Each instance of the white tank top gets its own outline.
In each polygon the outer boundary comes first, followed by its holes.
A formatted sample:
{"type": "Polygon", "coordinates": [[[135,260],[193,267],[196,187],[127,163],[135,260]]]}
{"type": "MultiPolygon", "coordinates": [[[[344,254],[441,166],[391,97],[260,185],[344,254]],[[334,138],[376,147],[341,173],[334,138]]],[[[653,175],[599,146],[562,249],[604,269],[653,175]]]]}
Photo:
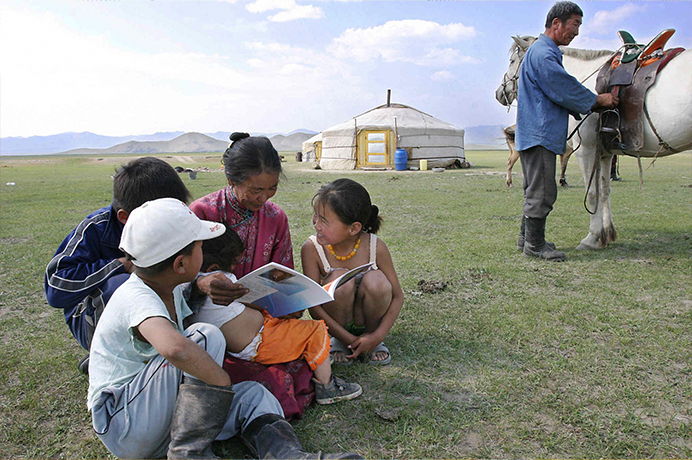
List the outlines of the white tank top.
{"type": "MultiPolygon", "coordinates": [[[[326,255],[322,246],[318,243],[315,235],[311,235],[309,238],[314,245],[318,254],[323,265],[324,271],[327,276],[333,272],[336,268],[332,268],[327,260],[326,255]]],[[[374,234],[370,233],[370,257],[369,262],[373,264],[370,269],[373,270],[377,270],[378,268],[376,264],[376,252],[378,237],[374,234]]]]}

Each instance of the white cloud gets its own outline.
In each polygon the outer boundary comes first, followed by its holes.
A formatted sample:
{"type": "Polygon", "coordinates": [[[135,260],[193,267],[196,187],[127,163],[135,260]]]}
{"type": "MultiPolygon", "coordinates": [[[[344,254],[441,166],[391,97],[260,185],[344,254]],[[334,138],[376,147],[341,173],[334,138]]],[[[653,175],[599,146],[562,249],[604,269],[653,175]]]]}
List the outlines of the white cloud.
{"type": "Polygon", "coordinates": [[[453,74],[451,72],[447,71],[439,71],[431,75],[431,80],[439,82],[444,81],[452,80],[455,78],[453,74]]]}
{"type": "Polygon", "coordinates": [[[352,65],[319,50],[292,46],[283,43],[252,41],[244,44],[245,50],[229,50],[230,56],[189,52],[152,53],[118,46],[106,32],[98,35],[83,33],[58,20],[52,13],[3,8],[3,26],[0,30],[0,54],[2,58],[2,70],[0,106],[0,131],[3,136],[45,135],[71,131],[90,131],[105,135],[119,135],[176,130],[209,132],[222,129],[252,131],[295,129],[297,123],[310,128],[324,128],[324,112],[300,109],[329,103],[338,108],[332,114],[345,112],[344,118],[370,104],[362,77],[355,73],[352,65]],[[360,93],[361,99],[346,96],[360,93]]]}
{"type": "Polygon", "coordinates": [[[247,11],[254,13],[263,13],[268,11],[283,10],[273,15],[270,15],[267,19],[273,22],[286,22],[301,19],[318,19],[324,17],[324,12],[320,7],[316,7],[312,5],[299,5],[293,0],[257,0],[246,5],[247,11]]]}
{"type": "Polygon", "coordinates": [[[246,5],[246,10],[253,13],[259,13],[279,9],[289,9],[292,7],[296,6],[295,0],[257,0],[246,5]]]}
{"type": "Polygon", "coordinates": [[[321,8],[309,5],[295,7],[268,17],[269,20],[275,22],[286,22],[299,19],[319,19],[324,17],[324,13],[321,8]]]}
{"type": "Polygon", "coordinates": [[[455,23],[443,25],[431,21],[417,20],[403,20],[399,21],[390,21],[382,25],[365,29],[349,29],[334,39],[328,50],[335,56],[342,59],[352,59],[359,62],[381,59],[387,62],[407,62],[425,66],[450,65],[473,62],[472,58],[463,56],[459,50],[449,47],[468,39],[475,37],[476,33],[474,27],[465,26],[461,23],[455,23]]]}
{"type": "Polygon", "coordinates": [[[647,5],[640,5],[632,3],[627,3],[611,11],[601,10],[595,13],[593,17],[584,24],[583,28],[585,33],[600,35],[607,34],[612,34],[617,25],[625,21],[626,19],[647,9],[647,5]]]}
{"type": "Polygon", "coordinates": [[[279,69],[279,74],[285,76],[300,76],[310,74],[312,67],[297,63],[291,63],[283,66],[279,69]]]}
{"type": "Polygon", "coordinates": [[[268,66],[267,65],[264,61],[260,59],[253,58],[246,61],[248,65],[249,65],[254,68],[265,68],[268,66]]]}

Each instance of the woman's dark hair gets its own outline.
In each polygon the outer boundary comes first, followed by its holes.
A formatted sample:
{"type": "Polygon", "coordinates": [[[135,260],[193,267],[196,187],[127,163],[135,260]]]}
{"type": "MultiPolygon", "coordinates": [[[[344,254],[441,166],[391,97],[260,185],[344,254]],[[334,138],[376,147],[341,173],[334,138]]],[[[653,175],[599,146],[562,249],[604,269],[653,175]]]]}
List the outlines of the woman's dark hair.
{"type": "Polygon", "coordinates": [[[231,143],[224,153],[222,161],[225,174],[232,184],[239,184],[245,181],[249,177],[260,174],[264,172],[272,174],[282,174],[281,160],[276,150],[269,139],[265,137],[252,137],[245,133],[234,132],[230,137],[231,143]]]}
{"type": "Polygon", "coordinates": [[[364,231],[375,234],[379,229],[383,220],[379,215],[379,208],[371,203],[371,199],[366,189],[360,184],[350,179],[339,179],[321,187],[313,198],[313,206],[329,204],[342,223],[349,225],[355,222],[361,223],[364,231]]]}
{"type": "Polygon", "coordinates": [[[185,203],[189,202],[192,196],[174,168],[161,159],[153,157],[144,157],[133,160],[119,168],[114,176],[113,185],[113,206],[116,211],[122,209],[129,213],[146,202],[161,198],[175,198],[185,203]]]}
{"type": "MultiPolygon", "coordinates": [[[[172,256],[163,261],[148,267],[143,268],[134,265],[135,273],[150,277],[159,275],[172,265],[176,258],[181,255],[191,255],[196,241],[194,241],[185,247],[172,256]]],[[[125,252],[127,260],[133,260],[132,256],[126,253],[125,252]]]]}
{"type": "Polygon", "coordinates": [[[547,29],[551,27],[552,23],[555,18],[559,19],[563,24],[574,15],[583,16],[583,12],[577,4],[569,1],[561,1],[552,6],[547,15],[545,27],[547,29]]]}
{"type": "Polygon", "coordinates": [[[202,245],[203,257],[202,271],[207,272],[209,267],[216,263],[222,271],[230,272],[232,267],[236,260],[244,252],[245,247],[242,241],[235,231],[225,224],[226,230],[222,235],[212,239],[204,240],[202,245]]]}

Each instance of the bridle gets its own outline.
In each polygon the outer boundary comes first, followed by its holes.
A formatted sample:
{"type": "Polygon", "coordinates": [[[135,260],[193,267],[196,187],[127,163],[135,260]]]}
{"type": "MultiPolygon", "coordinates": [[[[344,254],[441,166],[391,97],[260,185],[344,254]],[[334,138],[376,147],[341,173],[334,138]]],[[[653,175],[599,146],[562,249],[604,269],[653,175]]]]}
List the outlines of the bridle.
{"type": "Polygon", "coordinates": [[[511,107],[511,101],[515,100],[517,95],[518,89],[519,69],[523,60],[526,50],[517,45],[512,55],[517,54],[517,58],[519,62],[513,76],[509,77],[508,75],[509,71],[503,75],[502,86],[502,93],[507,103],[507,110],[510,111],[511,107]],[[512,91],[508,90],[508,84],[512,83],[512,91]]]}

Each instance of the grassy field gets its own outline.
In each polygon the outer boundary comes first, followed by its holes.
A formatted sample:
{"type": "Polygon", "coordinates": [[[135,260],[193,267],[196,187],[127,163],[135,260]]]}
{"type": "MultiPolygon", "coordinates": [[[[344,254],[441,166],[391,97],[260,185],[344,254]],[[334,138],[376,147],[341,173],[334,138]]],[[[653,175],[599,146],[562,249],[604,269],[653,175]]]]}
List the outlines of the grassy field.
{"type": "MultiPolygon", "coordinates": [[[[692,458],[692,153],[659,159],[644,175],[644,189],[639,189],[636,160],[624,158],[619,169],[624,180],[614,184],[611,199],[619,239],[604,251],[580,252],[573,250],[588,230],[588,216],[583,208],[583,183],[575,161],[567,168],[571,188],[562,189],[548,223],[548,238],[567,252],[567,263],[546,263],[522,257],[515,249],[522,203],[521,186],[507,190],[502,177],[506,152],[466,152],[473,169],[433,172],[319,172],[287,155],[286,175],[274,200],[288,213],[299,268],[299,246],[312,233],[310,199],[320,185],[346,175],[364,184],[386,220],[380,236],[389,246],[405,292],[406,304],[386,343],[394,356],[390,367],[358,365],[337,369],[337,375],[362,384],[365,394],[352,402],[310,409],[293,425],[307,448],[329,452],[348,449],[370,458],[692,458]],[[434,294],[420,291],[420,281],[443,281],[447,288],[434,294]]],[[[84,354],[65,326],[62,311],[48,307],[43,294],[43,271],[58,245],[85,215],[111,201],[111,175],[128,157],[33,157],[0,161],[0,458],[102,458],[110,456],[94,434],[86,407],[87,378],[77,372],[76,363],[84,354]]],[[[195,198],[220,188],[224,182],[217,155],[165,156],[173,166],[210,167],[193,181],[183,176],[195,198]]],[[[217,454],[230,458],[246,455],[236,439],[214,445],[217,454]]]]}

